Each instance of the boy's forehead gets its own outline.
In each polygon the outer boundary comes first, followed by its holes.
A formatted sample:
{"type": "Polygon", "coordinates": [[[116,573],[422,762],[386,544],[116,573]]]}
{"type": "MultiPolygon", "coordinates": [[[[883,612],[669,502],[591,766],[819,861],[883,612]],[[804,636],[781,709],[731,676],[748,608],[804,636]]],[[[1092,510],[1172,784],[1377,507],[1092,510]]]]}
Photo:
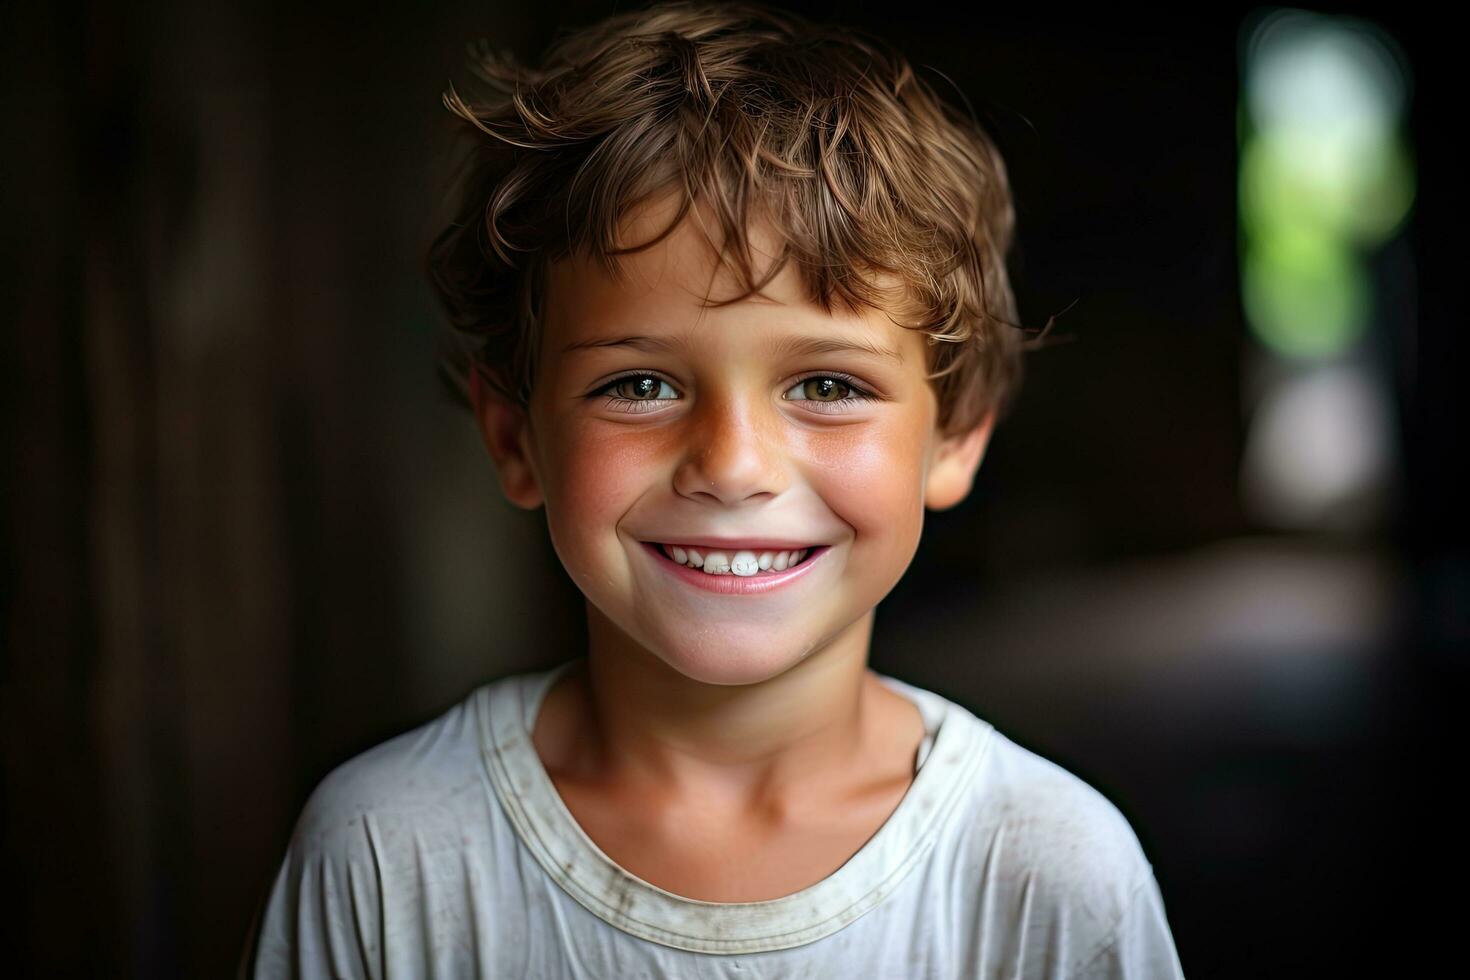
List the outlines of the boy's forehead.
{"type": "MultiPolygon", "coordinates": [[[[711,318],[727,319],[729,310],[754,306],[791,324],[794,330],[862,341],[905,359],[917,332],[902,328],[881,310],[854,311],[837,302],[830,315],[817,304],[797,262],[790,261],[758,292],[729,307],[706,309],[704,304],[733,298],[746,291],[729,253],[722,262],[717,245],[718,221],[693,205],[681,222],[654,246],[615,257],[620,275],[611,275],[595,257],[579,254],[558,260],[549,268],[546,328],[565,344],[576,345],[639,327],[638,333],[695,325],[711,318]]],[[[662,233],[677,213],[677,200],[665,200],[632,212],[620,227],[620,247],[645,243],[662,233]]],[[[764,278],[780,255],[782,238],[770,221],[753,219],[746,235],[756,282],[764,278]]],[[[897,297],[903,291],[892,281],[884,283],[897,297]]]]}
{"type": "MultiPolygon", "coordinates": [[[[553,292],[571,293],[573,301],[586,293],[601,301],[652,298],[686,301],[693,303],[730,297],[744,291],[734,270],[721,261],[716,243],[719,224],[704,208],[693,204],[680,222],[660,241],[644,249],[612,257],[621,275],[609,275],[602,262],[581,253],[554,264],[553,292]]],[[[661,235],[678,214],[678,199],[669,196],[635,208],[619,223],[617,245],[623,249],[648,242],[661,235]]],[[[767,221],[753,221],[746,237],[755,273],[761,278],[779,253],[781,241],[767,221]]],[[[751,301],[797,303],[804,297],[802,281],[791,263],[751,301]]]]}

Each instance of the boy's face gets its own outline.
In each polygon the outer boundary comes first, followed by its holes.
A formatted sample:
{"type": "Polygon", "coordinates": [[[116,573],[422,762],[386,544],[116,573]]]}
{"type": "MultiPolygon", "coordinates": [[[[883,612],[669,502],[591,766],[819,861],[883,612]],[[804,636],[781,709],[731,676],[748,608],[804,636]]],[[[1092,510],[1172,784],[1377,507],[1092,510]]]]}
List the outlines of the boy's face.
{"type": "MultiPolygon", "coordinates": [[[[943,441],[936,432],[937,398],[926,380],[926,339],[877,312],[827,314],[808,297],[793,262],[758,295],[726,307],[703,309],[701,300],[738,294],[735,279],[716,259],[691,215],[660,244],[621,259],[628,277],[621,284],[590,262],[569,259],[551,267],[538,370],[528,416],[497,400],[478,397],[480,421],[508,498],[524,508],[545,504],[552,544],[571,577],[593,606],[593,628],[617,630],[606,642],[634,642],[689,678],[713,684],[749,684],[773,677],[848,635],[895,585],[916,553],[925,507],[944,509],[965,498],[988,439],[991,419],[972,432],[943,441]],[[709,590],[655,546],[713,539],[768,539],[821,548],[773,589],[730,593],[709,590]]],[[[623,241],[646,242],[672,215],[667,204],[630,220],[623,241]]],[[[751,236],[759,274],[775,252],[773,240],[757,231],[751,236]]],[[[758,576],[724,576],[716,585],[752,586],[758,576]]]]}

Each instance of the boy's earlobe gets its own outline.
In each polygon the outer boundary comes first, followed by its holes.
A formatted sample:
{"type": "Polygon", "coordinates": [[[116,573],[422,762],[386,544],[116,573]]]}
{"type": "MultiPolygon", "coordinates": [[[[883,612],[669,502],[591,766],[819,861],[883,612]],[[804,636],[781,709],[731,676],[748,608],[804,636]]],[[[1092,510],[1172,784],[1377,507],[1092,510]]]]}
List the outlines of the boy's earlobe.
{"type": "Polygon", "coordinates": [[[472,405],[486,446],[495,464],[504,495],[513,505],[529,510],[539,507],[543,501],[531,453],[529,423],[525,410],[488,389],[477,374],[472,373],[470,391],[472,405]]]}
{"type": "Polygon", "coordinates": [[[972,487],[974,478],[988,445],[995,421],[995,410],[991,409],[977,427],[941,441],[930,464],[925,489],[925,508],[939,512],[954,507],[967,497],[972,487]]]}

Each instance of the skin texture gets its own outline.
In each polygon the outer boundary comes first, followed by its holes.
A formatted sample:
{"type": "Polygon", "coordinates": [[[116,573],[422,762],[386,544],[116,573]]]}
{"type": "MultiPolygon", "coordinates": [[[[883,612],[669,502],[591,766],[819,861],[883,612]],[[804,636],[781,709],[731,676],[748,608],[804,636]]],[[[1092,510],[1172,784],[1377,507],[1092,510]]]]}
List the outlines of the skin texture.
{"type": "MultiPolygon", "coordinates": [[[[551,267],[541,352],[528,413],[476,389],[476,411],[506,498],[524,508],[544,507],[554,549],[587,600],[590,644],[584,667],[569,672],[548,695],[532,738],[565,803],[596,844],[631,872],[680,895],[711,901],[755,901],[795,892],[836,871],[881,825],[908,789],[923,728],[916,707],[878,682],[866,665],[875,607],[901,577],[916,552],[925,510],[950,508],[968,495],[994,420],[947,440],[936,431],[937,401],[925,375],[925,338],[874,310],[828,314],[810,299],[793,263],[756,296],[720,309],[701,305],[741,292],[701,230],[697,208],[662,243],[622,258],[623,281],[578,257],[551,267]],[[830,546],[831,551],[796,584],[762,595],[718,595],[678,582],[639,542],[680,542],[708,535],[786,538],[830,546]],[[863,341],[899,357],[849,352],[791,353],[786,342],[811,338],[863,341]],[[666,344],[575,346],[632,336],[652,337],[666,344]]],[[[674,214],[667,199],[627,220],[623,241],[645,243],[674,214]]],[[[759,264],[776,253],[776,238],[758,224],[750,238],[759,264]]]]}

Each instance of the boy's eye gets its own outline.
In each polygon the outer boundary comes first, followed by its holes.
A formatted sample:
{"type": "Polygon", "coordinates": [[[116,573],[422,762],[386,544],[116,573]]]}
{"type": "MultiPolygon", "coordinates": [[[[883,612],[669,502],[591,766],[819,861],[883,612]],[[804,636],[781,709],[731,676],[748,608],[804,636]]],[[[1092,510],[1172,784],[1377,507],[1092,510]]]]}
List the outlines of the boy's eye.
{"type": "Polygon", "coordinates": [[[827,414],[842,413],[858,407],[858,403],[876,400],[875,396],[846,375],[830,373],[810,376],[797,382],[785,395],[788,400],[808,402],[808,409],[827,414]]]}
{"type": "Polygon", "coordinates": [[[667,382],[657,376],[646,374],[633,374],[614,379],[592,393],[593,396],[607,395],[607,406],[623,412],[640,412],[653,410],[653,403],[665,400],[673,400],[680,397],[667,382]],[[666,389],[671,397],[659,397],[666,389]]]}
{"type": "Polygon", "coordinates": [[[853,387],[841,379],[830,376],[814,376],[800,381],[788,390],[787,397],[792,400],[808,400],[820,402],[836,402],[845,400],[847,394],[854,393],[853,387]],[[790,393],[796,391],[803,393],[793,398],[790,393]]]}
{"type": "MultiPolygon", "coordinates": [[[[649,375],[634,375],[615,380],[600,390],[610,392],[624,400],[637,401],[656,400],[665,388],[672,393],[673,389],[668,383],[659,378],[649,375]]],[[[674,398],[679,397],[673,393],[674,398]]]]}

